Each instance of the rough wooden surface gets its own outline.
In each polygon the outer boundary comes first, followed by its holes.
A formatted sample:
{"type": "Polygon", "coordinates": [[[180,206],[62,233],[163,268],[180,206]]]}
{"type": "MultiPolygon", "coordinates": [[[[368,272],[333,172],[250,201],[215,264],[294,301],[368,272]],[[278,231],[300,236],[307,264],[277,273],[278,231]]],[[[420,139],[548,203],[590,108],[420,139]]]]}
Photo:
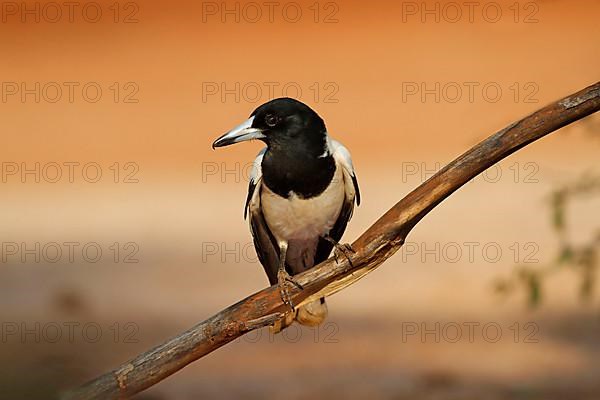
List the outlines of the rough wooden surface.
{"type": "MultiPolygon", "coordinates": [[[[600,82],[591,86],[545,107],[492,135],[463,154],[414,190],[388,211],[352,244],[356,252],[352,257],[352,266],[342,257],[338,263],[330,259],[294,278],[304,287],[302,291],[294,289],[291,297],[296,305],[324,295],[330,295],[361,278],[395,253],[402,245],[408,233],[427,213],[464,184],[489,167],[528,144],[560,128],[600,110],[600,82]]],[[[256,293],[222,311],[153,349],[123,364],[115,369],[62,396],[64,400],[95,399],[125,399],[159,382],[194,361],[252,330],[272,324],[287,311],[281,299],[277,288],[273,286],[256,293]]]]}

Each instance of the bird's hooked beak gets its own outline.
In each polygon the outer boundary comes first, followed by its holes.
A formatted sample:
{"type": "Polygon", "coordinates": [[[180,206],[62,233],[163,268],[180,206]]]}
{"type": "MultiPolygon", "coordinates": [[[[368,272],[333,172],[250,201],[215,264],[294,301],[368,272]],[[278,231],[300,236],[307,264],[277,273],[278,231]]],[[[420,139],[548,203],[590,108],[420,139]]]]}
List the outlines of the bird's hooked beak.
{"type": "Polygon", "coordinates": [[[213,149],[217,147],[222,147],[237,143],[254,139],[259,139],[266,138],[261,129],[251,127],[255,116],[253,116],[217,139],[212,145],[213,149]]]}

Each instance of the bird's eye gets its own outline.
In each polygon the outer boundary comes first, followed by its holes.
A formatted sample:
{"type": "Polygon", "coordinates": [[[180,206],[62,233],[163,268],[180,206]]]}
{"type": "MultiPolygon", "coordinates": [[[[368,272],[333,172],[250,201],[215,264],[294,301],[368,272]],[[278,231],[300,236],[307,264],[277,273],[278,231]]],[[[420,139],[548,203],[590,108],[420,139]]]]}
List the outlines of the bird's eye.
{"type": "Polygon", "coordinates": [[[271,114],[267,114],[265,117],[265,122],[268,126],[272,127],[276,126],[279,121],[279,118],[275,115],[271,114]]]}

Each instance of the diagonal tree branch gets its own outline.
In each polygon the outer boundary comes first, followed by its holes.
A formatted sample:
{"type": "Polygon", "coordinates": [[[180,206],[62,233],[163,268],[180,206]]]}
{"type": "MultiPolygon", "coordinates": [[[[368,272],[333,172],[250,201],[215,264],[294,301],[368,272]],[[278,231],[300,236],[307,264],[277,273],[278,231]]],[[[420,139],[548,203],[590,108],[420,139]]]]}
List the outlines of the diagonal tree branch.
{"type": "MultiPolygon", "coordinates": [[[[294,289],[292,296],[294,304],[301,304],[323,296],[331,295],[361,278],[395,253],[402,245],[409,232],[427,213],[464,184],[489,167],[528,144],[560,128],[600,110],[600,81],[593,85],[545,107],[499,131],[467,151],[414,190],[388,211],[352,244],[356,252],[351,258],[352,265],[345,259],[338,264],[332,258],[295,277],[304,289],[294,289]]],[[[95,399],[120,399],[127,398],[152,386],[196,360],[250,331],[272,324],[281,317],[286,310],[276,286],[272,286],[254,294],[222,311],[153,349],[125,363],[116,369],[89,382],[63,396],[64,400],[95,399]]]]}

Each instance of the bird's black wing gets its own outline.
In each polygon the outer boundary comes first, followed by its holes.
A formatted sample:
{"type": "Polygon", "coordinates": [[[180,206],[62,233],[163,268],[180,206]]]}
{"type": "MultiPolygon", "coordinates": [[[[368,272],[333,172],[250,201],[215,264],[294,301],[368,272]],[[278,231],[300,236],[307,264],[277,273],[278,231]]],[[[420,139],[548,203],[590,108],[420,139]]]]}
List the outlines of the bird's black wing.
{"type": "Polygon", "coordinates": [[[268,277],[270,284],[272,285],[278,282],[277,275],[279,264],[279,248],[276,241],[267,225],[260,207],[260,194],[262,182],[262,175],[261,166],[262,158],[266,149],[263,149],[256,158],[251,172],[247,198],[244,211],[244,219],[249,213],[249,221],[255,249],[258,257],[268,277]]]}
{"type": "MultiPolygon", "coordinates": [[[[342,236],[353,213],[355,200],[357,205],[360,205],[360,195],[358,183],[349,152],[342,144],[334,140],[330,139],[329,145],[336,163],[336,168],[342,168],[343,174],[345,193],[345,199],[340,212],[339,216],[328,235],[337,242],[341,241],[342,236]]],[[[315,256],[314,266],[325,260],[330,256],[334,244],[320,237],[315,256]]]]}

